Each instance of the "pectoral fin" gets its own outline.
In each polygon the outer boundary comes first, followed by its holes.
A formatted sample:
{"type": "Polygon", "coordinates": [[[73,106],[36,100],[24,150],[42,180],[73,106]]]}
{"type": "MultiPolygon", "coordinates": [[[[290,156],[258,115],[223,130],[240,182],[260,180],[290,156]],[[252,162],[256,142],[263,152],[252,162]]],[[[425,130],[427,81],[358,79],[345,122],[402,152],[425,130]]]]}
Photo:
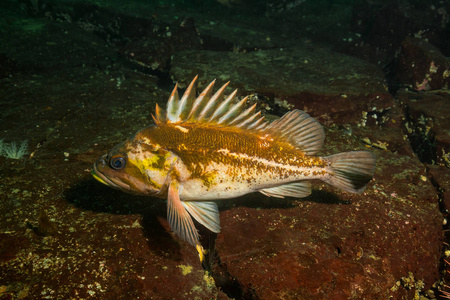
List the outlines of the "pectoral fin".
{"type": "Polygon", "coordinates": [[[203,225],[211,231],[215,233],[220,232],[220,221],[218,208],[216,202],[185,201],[181,201],[183,205],[186,209],[199,223],[203,225]]]}
{"type": "Polygon", "coordinates": [[[179,183],[175,180],[170,183],[168,191],[168,200],[167,204],[168,206],[167,217],[171,228],[179,237],[188,242],[192,245],[196,246],[200,245],[199,240],[199,236],[192,219],[179,197],[179,183]]]}

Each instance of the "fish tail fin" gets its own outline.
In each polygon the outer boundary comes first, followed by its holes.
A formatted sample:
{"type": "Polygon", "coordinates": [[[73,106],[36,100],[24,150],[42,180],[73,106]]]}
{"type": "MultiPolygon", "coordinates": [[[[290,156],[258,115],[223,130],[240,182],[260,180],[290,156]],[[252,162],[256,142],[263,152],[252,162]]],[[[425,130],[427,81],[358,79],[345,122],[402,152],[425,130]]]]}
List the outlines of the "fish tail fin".
{"type": "Polygon", "coordinates": [[[330,163],[329,170],[330,177],[325,181],[330,184],[347,192],[360,193],[364,190],[368,182],[372,180],[374,172],[376,161],[375,155],[367,151],[354,151],[350,152],[341,153],[325,157],[323,158],[330,163]]]}

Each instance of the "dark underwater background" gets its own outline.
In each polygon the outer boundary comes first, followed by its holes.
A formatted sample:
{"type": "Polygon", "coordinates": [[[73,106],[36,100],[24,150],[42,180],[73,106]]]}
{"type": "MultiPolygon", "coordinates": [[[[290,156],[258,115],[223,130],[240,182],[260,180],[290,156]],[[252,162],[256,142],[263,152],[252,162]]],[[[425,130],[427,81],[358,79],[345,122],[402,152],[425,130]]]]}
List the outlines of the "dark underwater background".
{"type": "Polygon", "coordinates": [[[0,5],[0,299],[430,299],[449,298],[447,258],[450,254],[447,218],[450,201],[450,24],[450,1],[327,0],[217,1],[93,1],[1,0],[0,5]],[[274,119],[295,108],[304,110],[324,125],[327,138],[321,156],[352,150],[371,150],[378,158],[375,176],[363,194],[348,194],[316,180],[312,195],[303,199],[272,199],[258,193],[220,202],[222,232],[216,236],[201,228],[202,244],[213,251],[206,266],[200,264],[196,250],[169,231],[165,201],[147,197],[132,196],[99,184],[90,175],[93,163],[113,146],[149,124],[157,102],[163,108],[176,82],[182,91],[197,74],[199,90],[215,78],[218,86],[231,81],[228,93],[237,87],[239,98],[249,94],[249,104],[256,103],[267,119],[274,119]]]}

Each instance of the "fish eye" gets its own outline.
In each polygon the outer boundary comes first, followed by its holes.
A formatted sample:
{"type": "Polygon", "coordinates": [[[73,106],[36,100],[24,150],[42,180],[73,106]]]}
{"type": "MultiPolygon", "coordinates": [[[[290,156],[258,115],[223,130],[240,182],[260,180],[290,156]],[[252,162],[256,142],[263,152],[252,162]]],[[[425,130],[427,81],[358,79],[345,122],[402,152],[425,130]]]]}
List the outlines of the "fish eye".
{"type": "Polygon", "coordinates": [[[119,157],[113,157],[111,158],[109,163],[111,168],[117,170],[123,169],[125,167],[126,163],[125,159],[123,157],[117,156],[119,157]]]}

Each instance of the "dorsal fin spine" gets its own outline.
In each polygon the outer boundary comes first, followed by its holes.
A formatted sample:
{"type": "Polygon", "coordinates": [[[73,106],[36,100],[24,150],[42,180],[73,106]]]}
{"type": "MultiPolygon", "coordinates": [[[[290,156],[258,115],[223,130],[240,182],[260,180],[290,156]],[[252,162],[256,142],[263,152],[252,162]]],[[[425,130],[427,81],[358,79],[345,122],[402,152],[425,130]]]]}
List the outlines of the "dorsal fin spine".
{"type": "Polygon", "coordinates": [[[248,98],[248,96],[244,98],[230,108],[227,113],[220,118],[217,123],[220,124],[221,124],[227,121],[235,115],[236,111],[239,111],[243,105],[244,105],[248,98]]]}
{"type": "Polygon", "coordinates": [[[175,122],[175,113],[177,113],[173,110],[177,110],[179,99],[177,88],[178,88],[177,84],[175,84],[175,86],[169,98],[167,105],[167,110],[166,114],[168,121],[173,122],[175,122]]]}
{"type": "Polygon", "coordinates": [[[262,131],[266,129],[269,123],[269,121],[265,121],[267,122],[264,122],[260,125],[254,128],[254,130],[262,130],[262,131]]]}
{"type": "Polygon", "coordinates": [[[202,92],[194,102],[194,103],[190,112],[187,118],[187,120],[196,120],[200,111],[206,103],[207,103],[211,96],[214,85],[216,80],[214,79],[202,92]]]}
{"type": "Polygon", "coordinates": [[[265,118],[266,117],[262,116],[260,118],[255,121],[251,124],[247,125],[247,129],[253,129],[258,128],[258,126],[262,124],[265,118]]]}
{"type": "Polygon", "coordinates": [[[250,107],[234,118],[234,119],[228,124],[233,125],[237,123],[250,114],[255,110],[256,104],[255,104],[250,107]]]}
{"type": "Polygon", "coordinates": [[[157,104],[156,105],[155,112],[155,116],[152,118],[154,118],[156,123],[166,122],[166,114],[164,110],[157,104]]]}
{"type": "Polygon", "coordinates": [[[226,114],[227,110],[227,108],[229,108],[231,101],[233,101],[237,93],[237,89],[236,89],[220,104],[214,112],[212,116],[210,117],[209,122],[211,122],[219,118],[225,114],[226,114]]]}
{"type": "MultiPolygon", "coordinates": [[[[265,133],[288,136],[279,132],[279,128],[284,128],[288,131],[293,129],[297,129],[297,123],[294,119],[294,124],[288,124],[297,116],[289,115],[273,123],[277,124],[269,124],[261,114],[261,112],[256,112],[256,103],[245,109],[245,104],[248,100],[248,96],[240,100],[236,100],[237,90],[235,90],[224,99],[224,93],[230,82],[224,83],[213,95],[213,90],[215,83],[215,79],[200,93],[198,97],[195,97],[195,85],[199,76],[195,76],[180,99],[177,92],[178,84],[176,84],[168,100],[166,112],[157,104],[153,118],[157,124],[164,123],[204,123],[219,124],[226,126],[237,127],[243,129],[259,130],[265,133]]],[[[297,140],[301,140],[305,138],[311,140],[312,133],[297,136],[297,140]]],[[[308,122],[303,119],[303,125],[308,124],[308,122]]],[[[303,118],[299,114],[298,117],[303,118]]]]}
{"type": "Polygon", "coordinates": [[[198,77],[198,74],[191,82],[190,84],[184,93],[182,97],[179,102],[177,111],[175,117],[177,121],[177,122],[182,120],[183,118],[183,112],[186,116],[187,114],[185,110],[190,108],[191,107],[191,103],[194,101],[195,97],[195,90],[194,86],[196,81],[198,77]]]}
{"type": "Polygon", "coordinates": [[[251,123],[262,114],[261,113],[260,111],[258,112],[251,116],[252,117],[247,118],[239,123],[240,124],[238,124],[234,126],[240,127],[244,127],[251,123]]]}
{"type": "Polygon", "coordinates": [[[224,91],[228,85],[230,83],[228,82],[227,82],[213,95],[201,112],[198,116],[199,121],[200,120],[205,119],[213,112],[209,111],[214,108],[216,104],[217,101],[220,101],[223,96],[224,91]]]}

